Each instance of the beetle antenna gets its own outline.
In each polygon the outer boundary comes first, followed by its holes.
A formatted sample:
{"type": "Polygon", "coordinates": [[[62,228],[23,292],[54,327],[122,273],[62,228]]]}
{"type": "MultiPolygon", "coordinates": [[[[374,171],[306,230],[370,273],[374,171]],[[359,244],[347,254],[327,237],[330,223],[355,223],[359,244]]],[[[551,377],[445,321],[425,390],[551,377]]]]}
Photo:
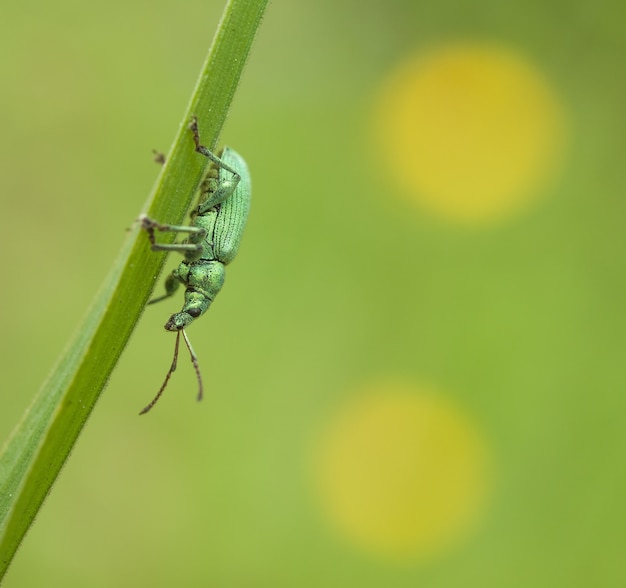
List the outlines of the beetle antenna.
{"type": "MultiPolygon", "coordinates": [[[[179,347],[180,332],[178,330],[175,345],[175,349],[172,363],[163,383],[157,394],[149,404],[141,410],[140,415],[146,414],[156,403],[159,399],[166,387],[172,374],[176,370],[179,347]]],[[[189,343],[183,330],[183,332],[188,348],[190,348],[189,343]]],[[[199,377],[199,371],[196,364],[196,371],[199,377]]],[[[192,355],[192,362],[193,360],[193,353],[192,355]]]]}
{"type": "Polygon", "coordinates": [[[197,399],[198,401],[202,400],[203,396],[203,384],[200,370],[197,357],[192,347],[188,337],[184,329],[181,329],[187,347],[190,353],[192,363],[194,367],[196,374],[198,382],[198,394],[197,399]]]}

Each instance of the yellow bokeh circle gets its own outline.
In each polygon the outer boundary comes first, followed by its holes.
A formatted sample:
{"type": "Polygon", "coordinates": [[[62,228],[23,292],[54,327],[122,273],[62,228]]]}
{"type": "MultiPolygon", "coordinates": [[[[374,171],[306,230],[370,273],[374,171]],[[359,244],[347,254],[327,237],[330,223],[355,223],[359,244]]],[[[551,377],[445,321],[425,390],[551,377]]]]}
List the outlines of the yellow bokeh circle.
{"type": "Polygon", "coordinates": [[[314,470],[316,485],[324,514],[339,533],[369,553],[392,560],[408,562],[423,559],[443,552],[469,531],[481,513],[489,486],[489,452],[479,427],[470,417],[443,396],[402,383],[386,383],[371,388],[352,398],[320,432],[315,448],[314,470]]]}
{"type": "Polygon", "coordinates": [[[447,220],[470,224],[482,224],[510,217],[539,195],[561,159],[564,143],[564,112],[549,84],[531,64],[520,56],[499,46],[468,44],[445,47],[413,57],[398,66],[383,84],[378,103],[376,120],[378,149],[387,181],[391,177],[412,200],[447,220]]]}

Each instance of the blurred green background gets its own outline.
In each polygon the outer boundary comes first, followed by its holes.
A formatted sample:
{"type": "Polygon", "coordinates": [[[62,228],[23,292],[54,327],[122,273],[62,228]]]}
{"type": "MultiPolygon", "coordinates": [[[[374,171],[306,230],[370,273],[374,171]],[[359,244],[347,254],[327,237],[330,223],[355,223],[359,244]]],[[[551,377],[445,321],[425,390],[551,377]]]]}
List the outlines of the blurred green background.
{"type": "MultiPolygon", "coordinates": [[[[5,586],[409,587],[626,586],[624,295],[626,152],[625,14],[621,2],[450,2],[322,0],[270,4],[221,139],[245,155],[253,176],[253,207],[239,257],[228,269],[226,286],[209,313],[189,330],[206,379],[207,397],[197,405],[194,373],[185,356],[159,405],[145,418],[136,415],[157,391],[171,360],[174,338],[162,327],[181,299],[149,307],[65,469],[8,573],[5,586]],[[473,208],[497,177],[513,178],[511,187],[473,208]],[[471,177],[466,191],[445,188],[471,177]],[[448,195],[462,205],[439,206],[448,195]]],[[[221,2],[31,2],[5,4],[0,24],[1,102],[0,204],[3,223],[0,436],[6,439],[85,313],[158,174],[150,149],[168,150],[223,8],[221,2]]]]}

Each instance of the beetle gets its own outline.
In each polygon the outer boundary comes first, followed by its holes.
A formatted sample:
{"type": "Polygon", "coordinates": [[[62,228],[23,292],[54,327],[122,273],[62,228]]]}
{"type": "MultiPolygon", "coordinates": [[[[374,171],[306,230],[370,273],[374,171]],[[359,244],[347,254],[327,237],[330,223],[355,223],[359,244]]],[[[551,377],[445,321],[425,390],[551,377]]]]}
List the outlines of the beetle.
{"type": "Polygon", "coordinates": [[[189,351],[198,381],[198,401],[203,397],[203,385],[198,360],[184,329],[206,312],[222,287],[225,279],[225,268],[236,256],[249,212],[251,195],[251,183],[249,171],[245,161],[237,152],[226,146],[217,155],[201,144],[196,117],[194,116],[189,126],[197,152],[210,160],[209,168],[199,187],[197,205],[190,211],[190,225],[173,225],[160,223],[143,214],[138,218],[141,228],[147,232],[152,251],[178,252],[184,255],[184,259],[165,280],[165,294],[150,301],[149,305],[171,297],[176,292],[181,284],[185,286],[184,303],[180,312],[172,314],[165,325],[165,329],[177,333],[173,361],[161,387],[151,402],[143,408],[140,414],[146,414],[158,401],[176,367],[181,333],[189,351]],[[188,233],[188,237],[179,243],[168,244],[156,242],[155,231],[188,233]]]}

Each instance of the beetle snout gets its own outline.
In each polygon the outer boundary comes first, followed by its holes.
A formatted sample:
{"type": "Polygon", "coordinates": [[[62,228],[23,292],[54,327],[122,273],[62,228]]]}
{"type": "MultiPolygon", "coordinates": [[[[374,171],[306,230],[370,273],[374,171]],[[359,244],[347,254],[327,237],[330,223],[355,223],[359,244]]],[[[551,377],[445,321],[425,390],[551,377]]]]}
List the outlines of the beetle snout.
{"type": "Polygon", "coordinates": [[[164,326],[166,330],[175,332],[183,329],[191,323],[195,319],[189,313],[185,312],[180,312],[173,314],[164,326]]]}

